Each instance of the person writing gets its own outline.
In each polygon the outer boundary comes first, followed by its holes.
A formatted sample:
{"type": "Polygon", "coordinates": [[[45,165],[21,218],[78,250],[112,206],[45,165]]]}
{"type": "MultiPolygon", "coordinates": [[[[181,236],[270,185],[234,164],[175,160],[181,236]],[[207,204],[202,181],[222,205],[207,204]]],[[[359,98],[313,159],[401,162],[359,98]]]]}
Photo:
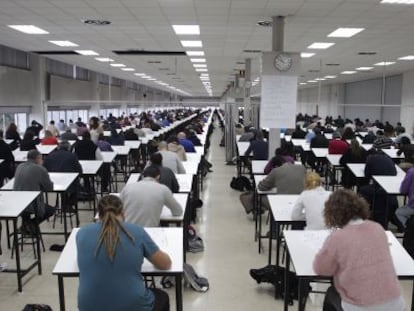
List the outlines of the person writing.
{"type": "Polygon", "coordinates": [[[79,269],[78,310],[84,311],[98,310],[102,311],[125,310],[160,311],[169,311],[169,295],[160,289],[146,289],[141,273],[141,268],[145,257],[158,269],[165,270],[171,269],[171,258],[158,247],[142,227],[124,222],[122,201],[116,196],[110,195],[102,198],[98,204],[99,222],[89,224],[81,228],[76,236],[77,258],[79,269]]]}
{"type": "Polygon", "coordinates": [[[328,289],[323,310],[341,310],[348,311],[355,310],[362,311],[366,310],[375,311],[389,310],[402,311],[406,308],[401,294],[401,290],[394,267],[387,236],[380,224],[367,220],[369,214],[368,203],[354,192],[349,190],[337,190],[329,198],[325,205],[324,217],[327,227],[340,229],[331,233],[314,259],[313,268],[316,274],[327,276],[333,276],[334,286],[328,289]]]}

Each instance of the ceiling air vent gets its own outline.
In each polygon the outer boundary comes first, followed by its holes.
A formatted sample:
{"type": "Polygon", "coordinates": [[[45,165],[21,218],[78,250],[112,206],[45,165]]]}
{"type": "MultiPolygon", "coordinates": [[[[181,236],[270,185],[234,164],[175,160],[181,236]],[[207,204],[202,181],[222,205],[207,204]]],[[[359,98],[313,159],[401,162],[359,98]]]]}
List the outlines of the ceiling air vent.
{"type": "Polygon", "coordinates": [[[259,26],[264,27],[272,27],[272,21],[258,21],[256,24],[259,26]]]}
{"type": "Polygon", "coordinates": [[[159,64],[162,62],[160,61],[149,61],[146,63],[151,64],[159,64]]]}
{"type": "Polygon", "coordinates": [[[242,51],[245,53],[261,53],[262,51],[261,50],[247,49],[242,51]]]}
{"type": "Polygon", "coordinates": [[[83,23],[90,25],[99,26],[103,26],[110,25],[111,23],[111,21],[105,20],[99,20],[89,19],[87,20],[83,20],[83,23]]]}
{"type": "Polygon", "coordinates": [[[316,70],[310,70],[307,72],[312,73],[317,73],[320,71],[318,70],[314,69],[316,70]]]}
{"type": "Polygon", "coordinates": [[[147,55],[160,56],[186,56],[187,54],[183,51],[159,51],[139,50],[135,50],[131,49],[129,50],[116,50],[112,51],[116,54],[121,55],[128,55],[143,56],[147,55]]]}
{"type": "Polygon", "coordinates": [[[325,64],[325,66],[340,66],[340,64],[336,63],[329,63],[325,64]]]}
{"type": "Polygon", "coordinates": [[[160,71],[168,71],[171,69],[167,68],[159,68],[160,71]]]}
{"type": "Polygon", "coordinates": [[[377,53],[378,52],[369,51],[367,52],[358,52],[358,55],[366,56],[367,55],[376,55],[377,53]]]}

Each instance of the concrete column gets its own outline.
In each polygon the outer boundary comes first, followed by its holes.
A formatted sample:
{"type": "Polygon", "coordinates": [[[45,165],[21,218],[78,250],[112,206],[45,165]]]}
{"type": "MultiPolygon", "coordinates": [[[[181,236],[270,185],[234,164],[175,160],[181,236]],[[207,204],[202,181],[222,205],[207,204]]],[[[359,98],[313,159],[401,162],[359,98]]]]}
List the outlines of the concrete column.
{"type": "Polygon", "coordinates": [[[245,73],[244,94],[244,120],[245,124],[251,124],[252,120],[252,114],[250,98],[251,80],[251,59],[246,59],[245,62],[245,73]]]}
{"type": "MultiPolygon", "coordinates": [[[[90,73],[90,77],[91,93],[92,95],[90,109],[89,114],[90,112],[89,117],[94,116],[95,116],[99,117],[100,105],[99,101],[100,99],[100,86],[98,78],[98,74],[95,72],[91,71],[90,73]]],[[[86,121],[85,119],[84,122],[86,121]]]]}
{"type": "Polygon", "coordinates": [[[32,110],[30,114],[30,119],[39,121],[41,123],[46,126],[48,122],[47,117],[47,105],[45,102],[49,99],[49,95],[48,91],[50,86],[50,82],[46,68],[46,59],[39,55],[35,54],[31,54],[31,66],[33,77],[33,82],[34,86],[33,93],[33,103],[32,110]]]}

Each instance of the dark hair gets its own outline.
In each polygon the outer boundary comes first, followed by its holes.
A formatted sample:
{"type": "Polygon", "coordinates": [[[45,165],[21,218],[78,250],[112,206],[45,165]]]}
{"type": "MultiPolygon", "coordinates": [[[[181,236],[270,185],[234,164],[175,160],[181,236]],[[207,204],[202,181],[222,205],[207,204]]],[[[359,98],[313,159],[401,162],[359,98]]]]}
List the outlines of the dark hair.
{"type": "Polygon", "coordinates": [[[146,177],[150,177],[155,178],[159,176],[160,175],[160,171],[158,167],[151,165],[144,169],[143,176],[146,177]]]}
{"type": "Polygon", "coordinates": [[[33,132],[29,130],[30,131],[26,131],[24,135],[23,140],[33,140],[34,136],[35,136],[33,132]]]}
{"type": "Polygon", "coordinates": [[[89,140],[91,139],[91,135],[90,135],[89,131],[84,131],[86,132],[82,133],[82,138],[85,140],[89,140]]]}
{"type": "Polygon", "coordinates": [[[281,155],[278,155],[272,158],[272,162],[274,167],[279,167],[283,165],[286,161],[285,160],[281,155]]]}
{"type": "Polygon", "coordinates": [[[33,150],[29,150],[27,154],[27,159],[30,160],[36,160],[37,157],[41,156],[41,153],[36,149],[31,149],[33,150]]]}
{"type": "Polygon", "coordinates": [[[8,127],[7,130],[7,132],[10,131],[16,132],[17,131],[17,127],[15,123],[13,122],[11,122],[8,127]]]}
{"type": "Polygon", "coordinates": [[[70,147],[70,145],[68,141],[64,140],[60,142],[58,146],[59,151],[60,150],[64,150],[69,151],[70,147]]]}
{"type": "Polygon", "coordinates": [[[350,190],[340,189],[331,194],[325,204],[324,214],[325,224],[329,227],[334,227],[341,228],[348,224],[352,220],[360,218],[364,220],[369,217],[369,206],[365,199],[356,194],[355,192],[350,190]]]}
{"type": "Polygon", "coordinates": [[[3,130],[0,130],[0,138],[4,138],[3,137],[4,133],[3,135],[3,130]]]}
{"type": "Polygon", "coordinates": [[[50,124],[55,124],[54,120],[52,120],[51,119],[50,124]]]}
{"type": "Polygon", "coordinates": [[[167,138],[166,142],[169,143],[176,143],[178,144],[179,142],[177,136],[173,135],[171,135],[167,138]]]}
{"type": "Polygon", "coordinates": [[[162,166],[162,157],[161,153],[157,152],[151,154],[150,159],[151,164],[156,165],[162,166]]]}
{"type": "Polygon", "coordinates": [[[405,136],[403,136],[402,138],[401,136],[400,144],[403,145],[407,145],[411,144],[411,142],[409,138],[405,136]]]}

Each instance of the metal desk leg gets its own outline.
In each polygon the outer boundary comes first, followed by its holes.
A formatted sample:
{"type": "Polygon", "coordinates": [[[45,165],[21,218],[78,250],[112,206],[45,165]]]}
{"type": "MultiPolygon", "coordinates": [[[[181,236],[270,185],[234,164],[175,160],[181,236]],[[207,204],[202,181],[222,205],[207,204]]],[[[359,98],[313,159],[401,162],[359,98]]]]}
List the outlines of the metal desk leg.
{"type": "Polygon", "coordinates": [[[14,229],[13,236],[13,240],[14,238],[13,245],[14,243],[13,247],[15,247],[16,255],[16,267],[18,286],[18,291],[21,292],[22,292],[22,276],[20,258],[20,252],[18,242],[18,234],[17,229],[18,231],[17,224],[17,218],[13,219],[13,231],[14,229]]]}
{"type": "MultiPolygon", "coordinates": [[[[286,256],[285,275],[284,294],[285,292],[284,299],[284,311],[288,311],[289,305],[289,295],[287,295],[289,286],[289,272],[288,274],[290,267],[290,254],[288,249],[287,248],[286,256]]],[[[276,294],[276,289],[275,292],[276,294]]]]}
{"type": "Polygon", "coordinates": [[[175,278],[176,298],[176,309],[177,311],[181,311],[183,310],[182,285],[182,274],[178,274],[175,278]]]}
{"type": "MultiPolygon", "coordinates": [[[[271,265],[272,253],[272,241],[273,223],[273,217],[271,209],[270,208],[270,213],[269,230],[269,235],[268,258],[268,265],[271,265]]],[[[276,225],[277,227],[277,224],[276,225]]]]}
{"type": "Polygon", "coordinates": [[[64,232],[65,244],[68,238],[67,218],[67,208],[69,208],[70,207],[65,207],[64,204],[65,203],[68,201],[65,197],[64,199],[65,193],[60,193],[60,199],[61,208],[63,215],[64,232]]]}
{"type": "Polygon", "coordinates": [[[58,276],[58,283],[59,299],[60,311],[65,311],[65,304],[64,287],[63,276],[59,275],[58,276]]]}
{"type": "Polygon", "coordinates": [[[306,297],[305,292],[304,285],[306,282],[304,279],[300,278],[298,278],[298,309],[299,311],[303,311],[305,310],[306,302],[306,297]]]}
{"type": "Polygon", "coordinates": [[[253,194],[253,210],[255,214],[254,215],[255,224],[254,239],[255,243],[258,239],[258,219],[259,215],[258,200],[258,196],[256,191],[254,191],[253,194]]]}
{"type": "Polygon", "coordinates": [[[261,247],[262,233],[262,216],[261,212],[262,202],[262,195],[259,195],[259,201],[257,213],[258,221],[258,252],[260,255],[261,251],[261,247]]]}
{"type": "Polygon", "coordinates": [[[281,239],[280,224],[276,223],[276,266],[280,267],[279,266],[280,260],[280,245],[281,239]]]}
{"type": "Polygon", "coordinates": [[[37,226],[36,231],[37,229],[36,236],[36,244],[37,258],[38,272],[40,276],[42,273],[41,258],[41,254],[40,241],[41,233],[40,228],[38,223],[37,226]]]}
{"type": "Polygon", "coordinates": [[[413,279],[412,294],[412,298],[411,307],[411,311],[414,311],[414,281],[413,279]]]}

